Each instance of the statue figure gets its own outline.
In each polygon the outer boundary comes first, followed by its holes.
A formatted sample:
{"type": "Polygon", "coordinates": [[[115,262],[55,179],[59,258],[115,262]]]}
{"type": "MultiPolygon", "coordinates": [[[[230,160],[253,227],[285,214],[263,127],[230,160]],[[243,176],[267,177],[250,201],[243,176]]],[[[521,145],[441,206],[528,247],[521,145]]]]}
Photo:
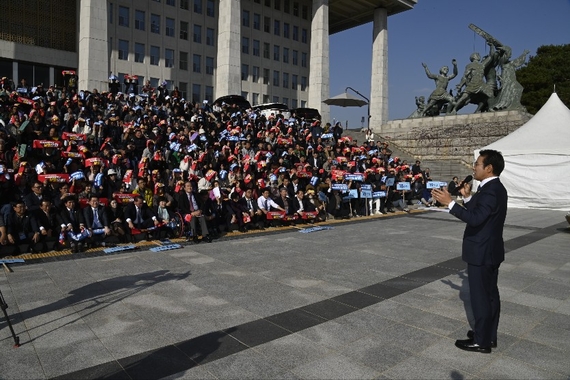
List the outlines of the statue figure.
{"type": "Polygon", "coordinates": [[[501,84],[500,90],[496,98],[489,104],[490,108],[496,111],[501,110],[523,110],[525,109],[520,102],[522,96],[523,88],[516,78],[516,69],[524,64],[529,51],[525,50],[519,57],[511,61],[512,49],[506,45],[500,48],[504,51],[499,59],[499,66],[501,70],[501,73],[498,78],[501,84]]]}
{"type": "Polygon", "coordinates": [[[457,62],[454,58],[452,61],[453,67],[453,73],[448,76],[449,70],[449,66],[443,66],[440,70],[438,75],[432,74],[425,63],[422,64],[428,77],[429,78],[434,80],[436,84],[436,88],[430,95],[428,99],[428,103],[424,110],[422,116],[430,116],[439,115],[440,111],[445,104],[447,104],[446,113],[449,113],[453,109],[455,104],[453,96],[447,92],[447,88],[449,81],[457,76],[458,72],[457,66],[457,62]]]}
{"type": "Polygon", "coordinates": [[[488,99],[494,97],[493,87],[485,81],[485,73],[489,70],[499,54],[494,48],[493,44],[489,44],[491,48],[490,54],[481,61],[481,57],[479,53],[473,53],[470,57],[471,62],[465,68],[464,74],[460,82],[456,87],[458,94],[458,98],[454,107],[450,114],[454,114],[468,103],[473,103],[478,105],[475,113],[486,110],[488,99]]]}
{"type": "Polygon", "coordinates": [[[425,101],[425,97],[423,96],[417,97],[416,95],[415,100],[416,105],[417,109],[407,118],[419,118],[424,116],[423,114],[426,106],[425,101]]]}

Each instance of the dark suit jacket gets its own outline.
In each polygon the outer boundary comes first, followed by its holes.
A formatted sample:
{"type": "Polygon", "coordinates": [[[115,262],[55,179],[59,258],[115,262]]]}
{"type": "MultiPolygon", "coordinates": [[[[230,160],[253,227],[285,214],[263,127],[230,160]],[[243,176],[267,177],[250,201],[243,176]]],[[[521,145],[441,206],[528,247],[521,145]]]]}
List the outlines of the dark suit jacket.
{"type": "Polygon", "coordinates": [[[60,226],[56,219],[56,214],[51,212],[47,216],[43,210],[39,209],[34,213],[34,217],[32,219],[32,225],[34,230],[38,231],[41,229],[38,227],[44,227],[45,230],[52,230],[52,234],[58,233],[56,232],[60,230],[60,226]]]}
{"type": "MultiPolygon", "coordinates": [[[[258,211],[259,209],[257,202],[257,200],[252,197],[251,201],[252,205],[252,208],[254,213],[258,211]]],[[[248,206],[248,205],[247,201],[245,197],[241,197],[238,201],[241,205],[245,206],[248,211],[250,210],[248,206]]]]}
{"type": "Polygon", "coordinates": [[[73,210],[74,219],[72,221],[68,210],[65,206],[57,215],[57,220],[60,225],[63,224],[67,225],[72,224],[74,233],[78,233],[80,231],[79,226],[84,223],[83,213],[77,210],[73,210]]]}
{"type": "MultiPolygon", "coordinates": [[[[124,216],[125,214],[125,220],[130,218],[134,225],[136,218],[136,208],[135,204],[132,202],[125,207],[124,216]]],[[[143,221],[147,221],[156,215],[154,213],[150,207],[144,203],[143,204],[141,208],[141,216],[143,220],[143,221]]]]}
{"type": "MultiPolygon", "coordinates": [[[[28,211],[33,212],[40,209],[41,204],[41,200],[34,194],[36,193],[31,192],[24,197],[24,202],[28,211]]],[[[43,194],[42,199],[49,199],[44,196],[43,194]]]]}
{"type": "MultiPolygon", "coordinates": [[[[182,191],[179,192],[178,201],[178,207],[180,211],[181,214],[184,215],[189,214],[191,211],[189,202],[188,197],[186,192],[182,190],[182,191]]],[[[193,193],[192,194],[193,196],[195,201],[198,206],[198,209],[200,209],[200,205],[197,194],[193,193]]]]}
{"type": "MultiPolygon", "coordinates": [[[[86,228],[90,229],[93,228],[94,215],[92,207],[88,204],[83,210],[84,219],[86,228]]],[[[97,211],[99,221],[103,227],[110,227],[110,224],[107,212],[105,212],[105,207],[101,205],[98,206],[97,211]]]]}
{"type": "Polygon", "coordinates": [[[467,223],[464,234],[462,249],[462,259],[469,264],[476,265],[499,265],[504,259],[505,252],[503,238],[503,229],[507,211],[507,192],[499,179],[494,179],[484,185],[478,192],[473,195],[470,201],[465,204],[465,208],[456,203],[449,212],[454,216],[467,223]]]}
{"type": "Polygon", "coordinates": [[[274,199],[274,201],[281,207],[286,210],[286,215],[291,215],[295,213],[294,204],[293,199],[292,199],[289,197],[287,197],[288,203],[288,207],[285,207],[284,201],[282,197],[280,196],[274,199]]]}
{"type": "Polygon", "coordinates": [[[300,207],[302,202],[304,212],[312,212],[316,210],[315,206],[310,202],[309,202],[307,198],[303,198],[301,202],[300,201],[297,197],[293,197],[293,206],[294,212],[299,212],[300,207]]]}

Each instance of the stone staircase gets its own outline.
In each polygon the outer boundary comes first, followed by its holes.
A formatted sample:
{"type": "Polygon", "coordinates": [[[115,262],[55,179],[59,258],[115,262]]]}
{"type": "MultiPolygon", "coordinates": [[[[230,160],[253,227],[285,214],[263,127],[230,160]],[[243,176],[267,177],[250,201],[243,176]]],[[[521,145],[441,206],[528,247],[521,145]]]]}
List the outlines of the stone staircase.
{"type": "MultiPolygon", "coordinates": [[[[433,160],[425,159],[404,148],[400,147],[398,141],[393,141],[389,136],[380,136],[375,133],[375,140],[386,141],[389,143],[389,147],[392,151],[392,157],[398,157],[402,160],[406,160],[410,164],[414,164],[416,159],[420,159],[422,168],[424,169],[429,168],[433,179],[436,180],[448,182],[455,176],[462,178],[469,174],[472,174],[472,169],[464,162],[458,159],[447,159],[433,160]]],[[[355,129],[351,129],[343,131],[343,136],[349,136],[356,140],[360,143],[365,141],[365,133],[355,129]]]]}
{"type": "MultiPolygon", "coordinates": [[[[456,175],[461,179],[472,173],[472,164],[475,159],[474,151],[494,142],[513,132],[530,119],[532,115],[519,111],[502,111],[495,112],[438,117],[398,120],[390,121],[381,128],[382,132],[375,130],[375,140],[387,141],[392,152],[392,157],[398,157],[403,160],[407,160],[409,164],[413,164],[416,159],[420,159],[422,169],[429,168],[433,179],[448,182],[456,175]]],[[[345,130],[343,135],[352,137],[360,143],[365,140],[365,133],[359,130],[345,130]]]]}

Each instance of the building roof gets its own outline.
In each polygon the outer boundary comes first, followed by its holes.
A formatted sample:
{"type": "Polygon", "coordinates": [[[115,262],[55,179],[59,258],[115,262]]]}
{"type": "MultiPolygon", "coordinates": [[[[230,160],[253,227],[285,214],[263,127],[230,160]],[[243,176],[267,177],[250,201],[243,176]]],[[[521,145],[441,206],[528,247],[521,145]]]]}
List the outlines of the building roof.
{"type": "Polygon", "coordinates": [[[374,18],[374,10],[379,7],[386,8],[389,16],[412,9],[417,4],[417,0],[330,0],[329,5],[329,33],[334,34],[354,27],[360,25],[372,22],[374,18]]]}

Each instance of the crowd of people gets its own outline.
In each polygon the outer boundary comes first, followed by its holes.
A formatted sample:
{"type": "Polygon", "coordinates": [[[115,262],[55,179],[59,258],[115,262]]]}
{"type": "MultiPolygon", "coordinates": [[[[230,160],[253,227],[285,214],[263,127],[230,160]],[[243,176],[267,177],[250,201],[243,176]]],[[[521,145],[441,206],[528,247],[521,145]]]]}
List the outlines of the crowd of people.
{"type": "Polygon", "coordinates": [[[179,225],[183,224],[189,240],[210,242],[227,231],[269,228],[278,224],[313,223],[325,220],[391,212],[397,207],[407,212],[410,202],[433,205],[425,184],[430,178],[429,169],[422,169],[418,160],[412,165],[392,155],[388,143],[370,138],[360,143],[343,134],[342,126],[315,120],[306,120],[294,114],[288,120],[279,114],[266,117],[254,108],[243,110],[232,104],[211,104],[206,100],[193,102],[183,98],[177,88],[167,90],[165,81],[153,89],[147,82],[140,93],[124,93],[114,86],[109,92],[79,91],[69,87],[27,86],[25,79],[16,84],[4,76],[0,86],[0,255],[36,252],[69,247],[74,251],[83,251],[87,246],[104,245],[111,241],[128,242],[138,236],[158,238],[174,236],[179,225]],[[397,190],[398,182],[410,182],[409,190],[397,190]]]}

